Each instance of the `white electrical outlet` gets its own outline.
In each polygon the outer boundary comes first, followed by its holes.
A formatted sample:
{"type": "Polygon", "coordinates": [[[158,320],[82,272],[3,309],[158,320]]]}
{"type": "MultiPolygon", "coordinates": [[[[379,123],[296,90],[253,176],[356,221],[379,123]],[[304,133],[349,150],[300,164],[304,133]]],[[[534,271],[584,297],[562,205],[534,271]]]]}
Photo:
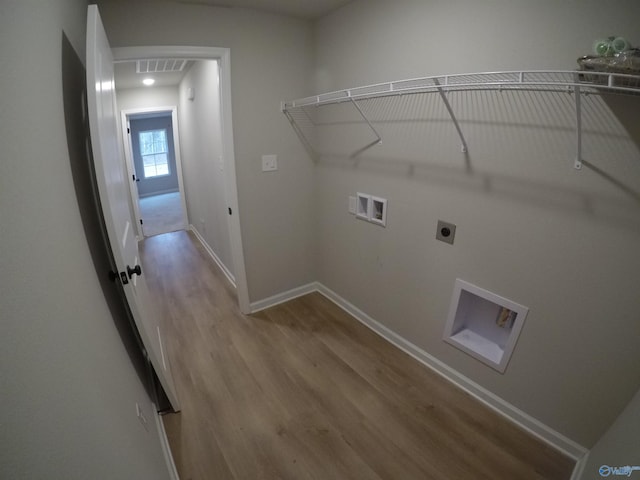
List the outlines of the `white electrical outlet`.
{"type": "Polygon", "coordinates": [[[277,162],[277,155],[273,154],[269,154],[271,155],[263,155],[262,158],[262,171],[265,172],[271,171],[275,171],[278,169],[277,162]]]}

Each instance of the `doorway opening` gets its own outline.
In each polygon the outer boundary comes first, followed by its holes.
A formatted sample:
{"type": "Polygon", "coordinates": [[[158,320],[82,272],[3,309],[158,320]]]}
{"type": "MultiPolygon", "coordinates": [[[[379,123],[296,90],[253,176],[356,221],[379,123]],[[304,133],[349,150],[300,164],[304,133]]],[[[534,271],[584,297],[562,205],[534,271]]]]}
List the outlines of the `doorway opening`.
{"type": "MultiPolygon", "coordinates": [[[[246,274],[239,214],[233,135],[232,124],[230,58],[230,50],[226,48],[211,47],[151,46],[143,47],[124,47],[112,49],[114,62],[128,62],[146,59],[163,59],[216,60],[219,68],[220,119],[221,135],[221,153],[218,167],[222,172],[224,183],[228,230],[230,255],[233,267],[233,282],[236,288],[240,310],[244,313],[250,313],[250,307],[246,274]]],[[[196,226],[201,218],[195,218],[196,226]]],[[[189,218],[192,225],[195,219],[189,218]]],[[[198,92],[194,92],[197,98],[198,92]]]]}
{"type": "Polygon", "coordinates": [[[122,125],[127,167],[131,180],[131,192],[134,213],[140,233],[145,237],[188,229],[187,213],[182,172],[181,153],[179,147],[179,127],[177,121],[177,109],[176,106],[122,110],[122,125]]]}

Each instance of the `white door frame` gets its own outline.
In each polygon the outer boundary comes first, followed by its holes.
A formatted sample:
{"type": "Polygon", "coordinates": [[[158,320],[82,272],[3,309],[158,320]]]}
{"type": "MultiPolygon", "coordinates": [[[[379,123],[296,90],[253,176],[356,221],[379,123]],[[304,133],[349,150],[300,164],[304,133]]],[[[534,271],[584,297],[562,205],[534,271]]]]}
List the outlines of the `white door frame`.
{"type": "MultiPolygon", "coordinates": [[[[152,113],[171,112],[172,122],[172,131],[174,146],[174,152],[181,203],[182,212],[185,223],[184,227],[188,228],[188,219],[184,189],[179,138],[179,131],[177,111],[177,106],[169,106],[165,107],[150,107],[121,110],[121,119],[122,135],[124,146],[127,169],[130,179],[137,175],[135,169],[131,136],[129,134],[130,120],[129,116],[140,114],[152,113]]],[[[139,195],[135,182],[129,182],[130,186],[138,235],[139,240],[144,237],[141,227],[141,216],[138,203],[139,195]]]]}
{"type": "Polygon", "coordinates": [[[194,60],[218,60],[220,69],[220,85],[223,152],[227,201],[232,212],[228,217],[228,221],[235,278],[240,311],[247,314],[251,312],[248,290],[241,232],[234,148],[231,97],[230,48],[191,46],[138,46],[136,47],[121,47],[112,49],[114,62],[125,62],[148,58],[184,58],[194,60]]]}

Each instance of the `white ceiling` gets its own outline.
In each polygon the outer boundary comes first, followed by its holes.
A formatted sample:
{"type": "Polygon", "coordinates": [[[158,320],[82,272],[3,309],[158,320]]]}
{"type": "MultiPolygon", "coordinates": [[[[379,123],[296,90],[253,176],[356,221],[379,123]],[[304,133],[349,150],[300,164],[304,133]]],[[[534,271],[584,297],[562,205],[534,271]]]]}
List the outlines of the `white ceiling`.
{"type": "MultiPolygon", "coordinates": [[[[248,8],[273,13],[311,20],[319,18],[349,3],[354,0],[169,0],[176,3],[228,7],[248,8]]],[[[150,3],[164,0],[97,0],[97,3],[128,2],[143,2],[150,3]]]]}

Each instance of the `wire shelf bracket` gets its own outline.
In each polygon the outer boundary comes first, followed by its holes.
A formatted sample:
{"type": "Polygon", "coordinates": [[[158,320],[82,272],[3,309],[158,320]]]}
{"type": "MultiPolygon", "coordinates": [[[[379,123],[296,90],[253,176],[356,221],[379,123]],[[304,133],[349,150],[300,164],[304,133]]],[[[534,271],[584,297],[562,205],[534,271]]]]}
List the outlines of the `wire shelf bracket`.
{"type": "MultiPolygon", "coordinates": [[[[320,157],[313,146],[291,114],[290,111],[284,108],[284,101],[281,108],[282,113],[284,113],[291,125],[294,131],[297,135],[301,141],[305,149],[313,161],[317,161],[320,157]]],[[[305,110],[305,114],[308,116],[305,110]]]]}
{"type": "Polygon", "coordinates": [[[575,99],[576,125],[576,149],[577,149],[575,162],[574,163],[574,167],[577,171],[582,169],[582,116],[581,97],[581,93],[580,86],[574,87],[575,99]]]}
{"type": "Polygon", "coordinates": [[[351,98],[351,102],[356,109],[372,131],[376,138],[375,140],[354,152],[350,156],[351,159],[354,159],[365,151],[374,146],[382,143],[382,138],[370,121],[366,116],[353,98],[351,98]]]}
{"type": "Polygon", "coordinates": [[[438,78],[434,78],[434,83],[438,86],[437,90],[452,120],[460,138],[461,142],[461,153],[468,153],[468,148],[467,143],[456,116],[444,91],[440,85],[438,78]]]}

